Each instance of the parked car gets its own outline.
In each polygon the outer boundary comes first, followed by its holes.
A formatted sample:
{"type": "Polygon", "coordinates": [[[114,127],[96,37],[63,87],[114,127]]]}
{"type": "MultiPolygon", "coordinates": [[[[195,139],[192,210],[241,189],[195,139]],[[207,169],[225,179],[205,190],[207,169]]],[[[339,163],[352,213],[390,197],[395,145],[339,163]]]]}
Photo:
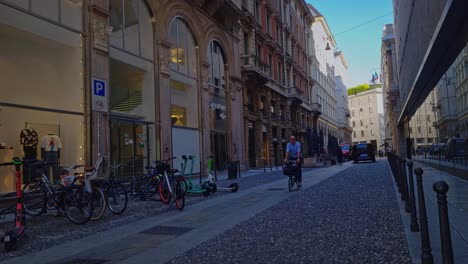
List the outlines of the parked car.
{"type": "Polygon", "coordinates": [[[350,145],[348,144],[342,144],[341,147],[344,161],[345,160],[349,160],[350,158],[350,145]]]}
{"type": "Polygon", "coordinates": [[[376,161],[375,156],[374,146],[372,144],[368,143],[363,143],[355,145],[352,148],[352,158],[354,162],[354,163],[358,163],[359,161],[363,161],[370,160],[374,163],[376,161]]]}
{"type": "Polygon", "coordinates": [[[454,139],[449,139],[447,143],[447,150],[446,155],[447,159],[451,160],[454,159],[461,159],[465,158],[465,154],[467,150],[468,139],[461,138],[458,138],[454,139]]]}

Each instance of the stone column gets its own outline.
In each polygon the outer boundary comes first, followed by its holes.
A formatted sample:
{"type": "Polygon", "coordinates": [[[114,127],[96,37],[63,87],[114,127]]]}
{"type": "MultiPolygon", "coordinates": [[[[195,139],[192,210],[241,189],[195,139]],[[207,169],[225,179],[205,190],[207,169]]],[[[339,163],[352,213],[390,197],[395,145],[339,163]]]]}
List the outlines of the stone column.
{"type": "MultiPolygon", "coordinates": [[[[89,30],[90,30],[88,46],[88,55],[87,60],[90,60],[89,72],[89,76],[100,79],[106,83],[105,98],[104,107],[100,109],[96,108],[93,104],[93,86],[89,87],[87,99],[90,111],[90,117],[87,121],[90,126],[90,148],[88,162],[92,165],[98,157],[103,156],[110,158],[110,135],[109,120],[110,122],[109,107],[110,82],[109,75],[109,36],[111,32],[108,22],[109,16],[107,1],[102,1],[95,0],[90,2],[88,20],[90,24],[89,30]]],[[[86,12],[85,8],[82,12],[86,12]]]]}
{"type": "Polygon", "coordinates": [[[161,149],[161,155],[162,159],[168,159],[172,154],[172,133],[171,110],[171,99],[170,76],[170,55],[169,51],[170,47],[170,43],[161,40],[158,44],[159,46],[159,61],[160,65],[159,92],[160,121],[160,125],[161,149]]]}
{"type": "Polygon", "coordinates": [[[200,123],[201,143],[201,155],[200,160],[202,161],[203,167],[207,166],[207,158],[209,155],[213,155],[216,153],[211,153],[211,126],[210,111],[208,103],[210,99],[209,82],[210,77],[209,72],[210,64],[204,60],[201,64],[201,88],[200,90],[201,94],[200,99],[201,109],[199,117],[201,121],[200,123]]]}

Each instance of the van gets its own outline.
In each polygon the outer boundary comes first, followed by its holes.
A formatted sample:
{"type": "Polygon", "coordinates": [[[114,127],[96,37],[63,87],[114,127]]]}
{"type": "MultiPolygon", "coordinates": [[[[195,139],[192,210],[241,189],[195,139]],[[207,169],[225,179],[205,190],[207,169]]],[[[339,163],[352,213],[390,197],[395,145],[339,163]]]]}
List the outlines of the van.
{"type": "Polygon", "coordinates": [[[466,153],[467,149],[468,139],[460,138],[456,138],[454,139],[449,139],[447,143],[447,151],[446,156],[448,160],[457,159],[461,159],[465,158],[466,153]]]}
{"type": "Polygon", "coordinates": [[[352,158],[354,162],[354,163],[358,163],[360,161],[370,160],[374,163],[376,161],[375,156],[374,145],[370,143],[359,143],[361,144],[354,145],[352,148],[352,158]]]}

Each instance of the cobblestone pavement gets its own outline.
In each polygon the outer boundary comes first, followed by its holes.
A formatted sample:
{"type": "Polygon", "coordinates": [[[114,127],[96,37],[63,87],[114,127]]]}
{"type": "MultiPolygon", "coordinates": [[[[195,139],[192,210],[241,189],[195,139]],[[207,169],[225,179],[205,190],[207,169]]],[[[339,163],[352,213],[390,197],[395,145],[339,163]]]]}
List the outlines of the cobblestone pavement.
{"type": "Polygon", "coordinates": [[[352,166],[347,170],[319,184],[300,192],[216,237],[188,251],[183,255],[173,259],[170,263],[333,263],[411,263],[410,257],[393,185],[384,160],[374,163],[361,163],[352,166]]]}
{"type": "MultiPolygon", "coordinates": [[[[28,217],[27,222],[26,233],[28,237],[22,241],[17,250],[9,252],[5,252],[3,248],[3,244],[0,244],[0,260],[6,260],[15,257],[39,251],[61,243],[77,239],[137,221],[143,218],[162,214],[168,211],[168,207],[158,201],[140,201],[137,199],[129,198],[129,205],[126,211],[121,215],[114,215],[108,211],[99,221],[91,221],[83,225],[76,225],[72,223],[65,217],[55,217],[51,215],[45,215],[38,217],[28,217]]],[[[233,182],[238,182],[240,187],[239,191],[246,190],[270,182],[284,178],[280,171],[275,171],[271,172],[267,171],[268,172],[233,180],[219,180],[219,186],[226,187],[233,182]]],[[[200,195],[191,195],[187,196],[186,205],[187,206],[223,195],[229,194],[229,192],[218,192],[208,197],[204,197],[200,195]]],[[[0,219],[0,236],[7,227],[13,226],[13,221],[11,217],[6,218],[10,221],[0,219]]],[[[169,210],[177,210],[174,204],[169,210]]]]}

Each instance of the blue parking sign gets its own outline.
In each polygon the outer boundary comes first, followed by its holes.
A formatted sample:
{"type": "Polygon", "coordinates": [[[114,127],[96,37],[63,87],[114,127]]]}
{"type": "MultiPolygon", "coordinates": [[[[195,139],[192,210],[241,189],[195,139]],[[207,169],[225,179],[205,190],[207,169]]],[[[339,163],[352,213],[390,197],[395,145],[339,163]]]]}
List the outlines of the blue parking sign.
{"type": "Polygon", "coordinates": [[[105,93],[106,85],[105,81],[94,79],[93,82],[93,87],[94,95],[99,96],[105,96],[105,93]]]}

